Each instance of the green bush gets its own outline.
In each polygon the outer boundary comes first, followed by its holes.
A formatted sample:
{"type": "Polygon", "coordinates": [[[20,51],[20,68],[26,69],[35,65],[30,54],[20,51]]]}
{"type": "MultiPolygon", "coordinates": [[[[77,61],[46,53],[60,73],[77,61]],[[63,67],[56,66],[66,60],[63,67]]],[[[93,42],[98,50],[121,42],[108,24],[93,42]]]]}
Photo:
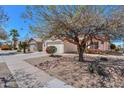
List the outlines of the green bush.
{"type": "Polygon", "coordinates": [[[115,50],[116,49],[116,45],[115,44],[111,44],[110,47],[110,49],[115,50]]]}
{"type": "Polygon", "coordinates": [[[106,73],[103,65],[98,65],[96,68],[97,73],[98,75],[106,77],[106,73]]]}
{"type": "Polygon", "coordinates": [[[55,52],[56,54],[57,48],[54,46],[49,46],[46,48],[46,52],[49,54],[51,54],[51,57],[55,52]]]}
{"type": "Polygon", "coordinates": [[[17,52],[21,52],[22,51],[18,49],[17,52]]]}
{"type": "Polygon", "coordinates": [[[41,50],[43,49],[38,49],[39,52],[43,51],[41,50]]]}
{"type": "Polygon", "coordinates": [[[22,49],[22,42],[19,42],[18,46],[18,50],[21,51],[22,49]]]}
{"type": "Polygon", "coordinates": [[[100,63],[96,61],[93,61],[95,62],[90,62],[92,63],[88,64],[88,70],[91,74],[95,73],[97,65],[100,63]]]}
{"type": "Polygon", "coordinates": [[[95,69],[94,70],[94,65],[93,64],[89,64],[88,66],[88,70],[91,74],[94,73],[95,69]]]}
{"type": "Polygon", "coordinates": [[[121,50],[118,48],[116,48],[115,51],[117,51],[117,52],[121,50]]]}
{"type": "Polygon", "coordinates": [[[23,50],[24,53],[26,53],[26,50],[28,47],[29,46],[27,42],[22,42],[21,46],[23,50]]]}
{"type": "Polygon", "coordinates": [[[17,52],[21,52],[23,49],[23,51],[25,54],[27,49],[29,53],[30,51],[30,49],[28,49],[29,46],[27,42],[21,42],[18,44],[18,48],[17,52]]]}
{"type": "Polygon", "coordinates": [[[97,61],[90,63],[88,66],[88,70],[90,74],[91,74],[95,73],[99,75],[99,76],[108,77],[108,75],[105,70],[105,65],[99,63],[99,61],[97,61]]]}

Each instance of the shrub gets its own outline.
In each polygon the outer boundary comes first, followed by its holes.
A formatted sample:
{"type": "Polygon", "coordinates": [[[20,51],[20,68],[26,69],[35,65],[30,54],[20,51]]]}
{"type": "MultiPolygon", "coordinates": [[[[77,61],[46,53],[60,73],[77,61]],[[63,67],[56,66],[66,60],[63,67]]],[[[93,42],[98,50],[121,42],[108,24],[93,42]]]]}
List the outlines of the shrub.
{"type": "Polygon", "coordinates": [[[48,46],[46,49],[46,51],[49,55],[50,53],[52,57],[55,52],[56,54],[57,48],[55,46],[48,46]]]}
{"type": "Polygon", "coordinates": [[[98,49],[86,49],[86,51],[84,52],[91,54],[102,54],[104,52],[102,50],[98,49]]]}
{"type": "Polygon", "coordinates": [[[43,49],[38,49],[39,52],[43,51],[41,50],[43,49]]]}
{"type": "Polygon", "coordinates": [[[31,52],[30,48],[26,49],[29,51],[27,52],[31,52]]]}
{"type": "Polygon", "coordinates": [[[1,48],[1,50],[11,50],[12,49],[11,46],[7,45],[2,45],[1,48]]]}
{"type": "Polygon", "coordinates": [[[115,49],[116,53],[117,52],[121,50],[118,48],[115,49]]]}
{"type": "Polygon", "coordinates": [[[20,48],[19,50],[18,48],[17,52],[21,52],[20,48]]]}
{"type": "Polygon", "coordinates": [[[89,64],[88,66],[88,70],[91,74],[94,73],[94,69],[95,71],[94,66],[93,64],[89,64]]]}
{"type": "Polygon", "coordinates": [[[96,62],[92,62],[92,63],[88,65],[88,70],[91,74],[95,73],[99,75],[99,76],[108,77],[108,75],[105,70],[105,65],[99,63],[99,61],[94,61],[96,62]]]}
{"type": "Polygon", "coordinates": [[[100,60],[103,61],[108,61],[108,58],[104,57],[100,57],[100,60]]]}
{"type": "Polygon", "coordinates": [[[106,73],[104,68],[103,65],[98,65],[96,68],[97,73],[98,75],[106,77],[106,73]]]}
{"type": "Polygon", "coordinates": [[[19,42],[18,46],[18,50],[21,51],[22,49],[22,42],[19,42]]]}
{"type": "Polygon", "coordinates": [[[94,73],[95,73],[97,65],[99,64],[98,61],[95,61],[91,63],[88,65],[88,70],[91,74],[94,73]]]}
{"type": "Polygon", "coordinates": [[[12,45],[8,45],[10,49],[11,51],[13,47],[12,45]]]}
{"type": "Polygon", "coordinates": [[[29,46],[27,42],[22,42],[21,45],[22,48],[24,53],[26,53],[26,50],[28,47],[29,46]]]}
{"type": "Polygon", "coordinates": [[[121,55],[124,54],[118,51],[106,51],[105,54],[114,55],[121,55]]]}
{"type": "Polygon", "coordinates": [[[115,44],[111,44],[110,47],[110,49],[115,50],[116,49],[116,45],[115,44]]]}
{"type": "Polygon", "coordinates": [[[120,69],[121,73],[122,74],[120,75],[124,77],[124,69],[122,69],[124,68],[120,69]]]}

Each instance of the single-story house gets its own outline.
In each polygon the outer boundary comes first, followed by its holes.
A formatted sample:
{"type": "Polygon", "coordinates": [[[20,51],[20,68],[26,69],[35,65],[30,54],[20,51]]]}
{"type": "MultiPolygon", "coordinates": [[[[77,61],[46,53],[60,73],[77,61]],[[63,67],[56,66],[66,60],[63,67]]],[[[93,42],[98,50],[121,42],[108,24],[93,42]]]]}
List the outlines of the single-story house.
{"type": "MultiPolygon", "coordinates": [[[[48,39],[50,40],[46,40],[43,45],[43,50],[45,51],[48,46],[55,46],[57,48],[57,52],[55,52],[59,54],[64,53],[73,53],[77,52],[77,46],[65,40],[65,41],[60,40],[58,39],[54,40],[48,39]]],[[[93,49],[98,49],[103,51],[108,50],[109,50],[110,44],[107,38],[101,38],[97,37],[95,40],[95,38],[91,41],[93,41],[92,45],[88,46],[88,48],[93,49]]],[[[90,43],[89,41],[88,43],[90,43]]]]}
{"type": "Polygon", "coordinates": [[[40,51],[42,51],[42,40],[39,38],[31,38],[29,41],[29,48],[31,52],[40,51]]]}
{"type": "MultiPolygon", "coordinates": [[[[88,47],[88,48],[93,49],[98,49],[104,51],[111,49],[110,48],[110,43],[108,38],[104,37],[97,37],[99,36],[95,37],[92,41],[93,41],[91,45],[89,46],[88,47]]],[[[89,41],[89,43],[90,43],[90,42],[89,41]]]]}
{"type": "Polygon", "coordinates": [[[58,40],[46,40],[43,45],[43,50],[45,51],[48,46],[55,46],[57,49],[57,53],[61,54],[62,53],[69,52],[73,52],[77,51],[76,45],[73,44],[68,42],[57,39],[58,40]],[[71,47],[71,48],[70,49],[70,47],[71,47]]]}

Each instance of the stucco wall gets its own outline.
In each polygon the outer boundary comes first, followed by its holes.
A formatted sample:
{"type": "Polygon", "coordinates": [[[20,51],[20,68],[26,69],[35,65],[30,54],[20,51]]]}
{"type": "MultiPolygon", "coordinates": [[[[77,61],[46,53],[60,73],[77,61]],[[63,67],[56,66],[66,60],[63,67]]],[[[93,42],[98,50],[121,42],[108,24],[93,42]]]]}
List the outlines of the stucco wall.
{"type": "Polygon", "coordinates": [[[47,40],[43,45],[43,50],[46,51],[46,48],[49,46],[54,46],[58,49],[57,50],[56,54],[59,54],[64,53],[64,46],[63,41],[59,40],[53,40],[55,41],[49,40],[47,40]]]}
{"type": "Polygon", "coordinates": [[[64,41],[64,52],[66,53],[70,53],[77,52],[77,46],[73,44],[66,41],[65,43],[64,41]]]}
{"type": "MultiPolygon", "coordinates": [[[[51,41],[53,40],[48,40],[44,42],[43,47],[44,52],[45,51],[48,45],[49,46],[56,46],[58,51],[58,53],[77,53],[78,51],[77,50],[77,46],[73,44],[66,41],[62,42],[64,41],[59,40],[51,41]]],[[[108,43],[107,41],[103,42],[103,45],[102,42],[97,40],[93,40],[93,41],[98,42],[99,45],[98,48],[99,49],[104,51],[109,49],[109,41],[108,43]]],[[[89,46],[89,48],[90,48],[90,47],[89,46]]]]}
{"type": "MultiPolygon", "coordinates": [[[[98,49],[105,51],[105,50],[109,50],[109,45],[110,47],[109,42],[105,41],[101,42],[103,41],[100,41],[93,39],[93,42],[98,42],[98,49]]],[[[90,48],[90,46],[87,47],[90,48]]],[[[89,41],[88,44],[90,43],[89,41]]]]}
{"type": "Polygon", "coordinates": [[[109,42],[106,41],[102,44],[99,40],[99,49],[105,51],[105,50],[109,50],[109,42]]]}

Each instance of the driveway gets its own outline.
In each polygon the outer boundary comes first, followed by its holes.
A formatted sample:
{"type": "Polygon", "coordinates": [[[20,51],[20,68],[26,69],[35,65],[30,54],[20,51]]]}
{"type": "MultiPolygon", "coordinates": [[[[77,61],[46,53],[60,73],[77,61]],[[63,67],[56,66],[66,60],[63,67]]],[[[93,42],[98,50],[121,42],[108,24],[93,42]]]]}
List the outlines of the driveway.
{"type": "Polygon", "coordinates": [[[43,89],[43,87],[50,88],[72,88],[72,86],[68,85],[62,81],[56,78],[49,75],[43,71],[35,67],[24,61],[24,59],[39,57],[46,56],[47,54],[43,52],[35,52],[37,53],[24,54],[8,55],[0,56],[0,60],[1,60],[0,62],[4,62],[6,63],[8,67],[15,79],[17,83],[20,88],[38,88],[42,87],[43,89]]]}

